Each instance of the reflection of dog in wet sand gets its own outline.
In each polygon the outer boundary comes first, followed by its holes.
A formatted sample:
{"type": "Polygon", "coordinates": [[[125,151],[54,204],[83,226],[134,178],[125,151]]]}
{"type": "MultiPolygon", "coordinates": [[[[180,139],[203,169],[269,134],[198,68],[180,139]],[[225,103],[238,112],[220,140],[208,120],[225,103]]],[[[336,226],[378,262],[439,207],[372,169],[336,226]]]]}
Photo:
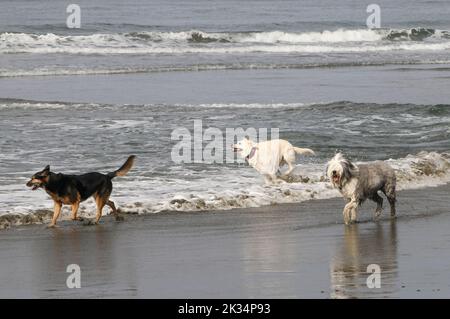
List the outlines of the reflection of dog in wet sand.
{"type": "Polygon", "coordinates": [[[368,227],[361,224],[356,224],[348,225],[344,230],[343,236],[336,241],[337,244],[334,255],[330,263],[330,294],[332,299],[341,298],[353,298],[380,297],[392,294],[397,290],[398,274],[397,272],[398,264],[397,244],[398,246],[397,233],[397,224],[393,221],[390,223],[378,223],[373,227],[368,227]],[[374,284],[375,277],[367,275],[370,267],[372,270],[374,260],[383,272],[381,289],[373,289],[368,288],[369,277],[372,277],[371,283],[374,284]]]}
{"type": "Polygon", "coordinates": [[[327,171],[327,175],[333,186],[339,190],[348,203],[346,205],[343,212],[345,225],[357,221],[357,209],[366,199],[370,199],[377,203],[377,207],[375,213],[375,218],[378,218],[382,212],[383,198],[379,196],[378,191],[383,192],[388,199],[391,209],[391,217],[395,217],[396,211],[395,207],[396,199],[396,176],[394,170],[387,164],[381,161],[365,164],[360,164],[356,165],[347,159],[339,152],[328,162],[327,171]]]}
{"type": "Polygon", "coordinates": [[[234,151],[239,153],[249,164],[265,177],[266,183],[274,183],[279,182],[277,175],[281,166],[286,165],[288,166],[288,170],[282,175],[287,177],[294,169],[296,154],[309,155],[316,155],[311,149],[295,147],[285,140],[279,139],[256,143],[247,137],[232,146],[234,151]]]}
{"type": "Polygon", "coordinates": [[[34,190],[42,188],[51,196],[54,201],[54,212],[52,220],[49,227],[55,226],[63,204],[72,206],[72,220],[78,220],[77,214],[80,203],[92,196],[94,197],[97,207],[95,222],[97,225],[102,215],[102,211],[105,205],[109,206],[118,220],[118,214],[114,202],[109,200],[112,190],[112,179],[117,176],[123,176],[127,174],[134,164],[135,156],[130,156],[124,164],[116,171],[105,174],[94,172],[81,175],[68,175],[59,173],[57,174],[50,171],[50,166],[48,165],[41,171],[34,174],[31,179],[26,185],[34,190]]]}

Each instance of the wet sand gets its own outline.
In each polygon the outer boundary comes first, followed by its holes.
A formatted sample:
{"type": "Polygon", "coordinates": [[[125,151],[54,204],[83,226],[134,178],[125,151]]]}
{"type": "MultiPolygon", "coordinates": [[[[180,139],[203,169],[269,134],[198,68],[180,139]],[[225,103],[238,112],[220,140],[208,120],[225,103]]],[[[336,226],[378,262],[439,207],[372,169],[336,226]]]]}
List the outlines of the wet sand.
{"type": "Polygon", "coordinates": [[[440,187],[399,192],[398,219],[392,221],[387,218],[387,209],[382,220],[376,223],[371,220],[374,203],[366,203],[361,210],[360,223],[349,226],[342,225],[342,198],[250,209],[213,212],[185,213],[163,213],[144,216],[127,216],[126,221],[117,223],[110,218],[104,218],[100,226],[84,226],[80,223],[62,222],[57,229],[47,229],[42,225],[26,226],[0,231],[0,298],[223,298],[450,298],[450,185],[440,187]],[[68,289],[66,285],[66,266],[77,263],[81,268],[81,289],[68,289]],[[381,288],[369,289],[366,284],[368,264],[378,264],[381,268],[381,288]]]}

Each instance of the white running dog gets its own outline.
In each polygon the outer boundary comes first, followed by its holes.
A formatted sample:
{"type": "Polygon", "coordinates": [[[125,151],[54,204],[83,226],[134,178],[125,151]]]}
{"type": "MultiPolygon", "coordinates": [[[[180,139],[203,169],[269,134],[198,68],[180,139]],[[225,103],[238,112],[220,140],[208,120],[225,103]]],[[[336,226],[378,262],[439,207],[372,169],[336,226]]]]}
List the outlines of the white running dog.
{"type": "Polygon", "coordinates": [[[327,170],[327,175],[331,182],[333,187],[339,189],[340,192],[347,201],[346,205],[343,212],[345,225],[357,221],[357,209],[366,199],[370,199],[377,203],[377,207],[375,213],[375,219],[379,217],[382,212],[383,198],[379,196],[378,191],[383,192],[387,198],[389,202],[391,210],[391,217],[394,218],[396,214],[395,204],[396,202],[396,177],[395,172],[387,163],[380,161],[369,163],[356,165],[344,157],[341,153],[337,153],[328,163],[327,170]]]}
{"type": "Polygon", "coordinates": [[[273,140],[256,143],[247,137],[232,146],[233,150],[239,153],[242,158],[245,158],[249,165],[256,169],[261,174],[265,177],[266,184],[279,182],[277,175],[281,166],[287,163],[288,169],[282,176],[287,176],[293,171],[296,158],[296,154],[309,155],[315,155],[313,150],[306,148],[300,148],[292,146],[288,141],[280,139],[273,140]]]}

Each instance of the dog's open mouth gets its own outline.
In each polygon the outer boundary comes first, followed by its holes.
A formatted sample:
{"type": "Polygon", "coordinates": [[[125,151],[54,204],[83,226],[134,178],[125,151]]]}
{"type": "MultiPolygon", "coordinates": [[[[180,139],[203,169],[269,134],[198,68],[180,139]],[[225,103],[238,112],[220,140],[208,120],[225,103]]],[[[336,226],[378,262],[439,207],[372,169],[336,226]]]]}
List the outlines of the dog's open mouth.
{"type": "Polygon", "coordinates": [[[236,152],[241,152],[242,150],[242,149],[237,147],[233,147],[233,151],[236,152]]]}
{"type": "Polygon", "coordinates": [[[333,183],[338,184],[339,184],[340,180],[340,176],[339,175],[335,175],[332,177],[333,183]]]}
{"type": "Polygon", "coordinates": [[[27,187],[31,187],[31,188],[33,191],[39,189],[37,188],[41,187],[41,184],[34,183],[30,182],[29,181],[26,185],[27,187]]]}

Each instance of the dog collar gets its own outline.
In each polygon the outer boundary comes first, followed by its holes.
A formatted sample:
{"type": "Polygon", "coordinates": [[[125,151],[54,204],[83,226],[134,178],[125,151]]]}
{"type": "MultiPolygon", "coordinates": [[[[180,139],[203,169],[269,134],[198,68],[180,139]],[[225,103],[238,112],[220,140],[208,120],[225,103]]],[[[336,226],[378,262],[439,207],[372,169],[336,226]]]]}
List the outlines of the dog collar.
{"type": "Polygon", "coordinates": [[[246,161],[248,162],[255,154],[257,149],[256,147],[252,147],[250,154],[245,157],[246,161]]]}

